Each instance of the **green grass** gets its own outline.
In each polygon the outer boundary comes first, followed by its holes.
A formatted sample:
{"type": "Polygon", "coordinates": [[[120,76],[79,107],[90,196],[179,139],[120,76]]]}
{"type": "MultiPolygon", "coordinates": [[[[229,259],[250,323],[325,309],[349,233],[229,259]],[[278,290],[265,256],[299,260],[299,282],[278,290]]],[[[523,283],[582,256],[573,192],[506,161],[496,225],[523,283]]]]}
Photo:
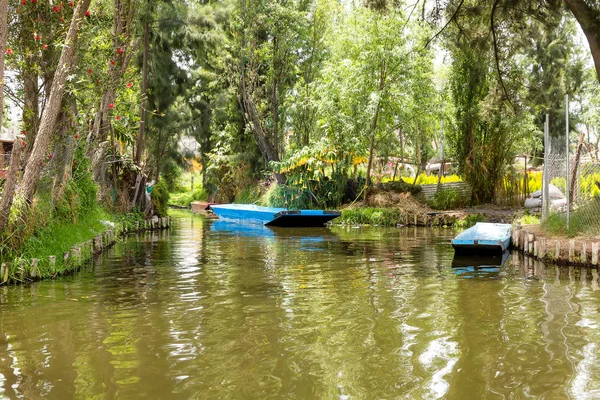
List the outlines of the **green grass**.
{"type": "Polygon", "coordinates": [[[403,214],[401,210],[392,208],[353,208],[343,210],[341,216],[335,220],[335,224],[346,225],[363,225],[394,226],[402,220],[403,214]]]}
{"type": "Polygon", "coordinates": [[[186,172],[178,176],[175,186],[175,190],[170,193],[169,204],[187,207],[194,201],[205,201],[208,199],[208,195],[206,191],[202,186],[202,175],[198,172],[194,173],[186,172]],[[194,191],[191,190],[191,183],[193,177],[194,183],[194,191]]]}
{"type": "Polygon", "coordinates": [[[208,196],[204,189],[199,187],[192,192],[190,191],[185,192],[171,193],[170,195],[169,204],[171,204],[188,207],[190,206],[191,202],[196,201],[206,201],[208,198],[208,196]]]}
{"type": "MultiPolygon", "coordinates": [[[[23,265],[26,271],[31,270],[31,260],[36,257],[39,261],[38,266],[38,276],[42,279],[52,277],[56,274],[61,274],[78,267],[69,262],[63,263],[63,253],[69,251],[74,246],[82,244],[109,229],[113,229],[101,221],[108,221],[114,223],[116,233],[125,225],[132,226],[135,221],[143,219],[141,214],[118,215],[110,213],[97,206],[81,217],[75,222],[57,218],[52,219],[43,227],[37,229],[35,233],[25,241],[19,250],[17,256],[7,256],[5,260],[0,260],[9,263],[9,273],[10,281],[19,281],[19,266],[23,265]],[[50,270],[49,256],[56,256],[55,271],[50,270]]],[[[82,248],[82,258],[90,258],[88,249],[82,248]]]]}
{"type": "Polygon", "coordinates": [[[570,219],[569,228],[566,227],[566,215],[561,213],[551,214],[546,220],[541,223],[542,230],[553,235],[570,237],[581,236],[594,236],[600,234],[600,227],[594,221],[600,220],[600,205],[596,202],[592,202],[581,208],[573,211],[570,213],[570,219]]]}
{"type": "Polygon", "coordinates": [[[540,224],[540,219],[539,217],[534,215],[526,214],[519,218],[514,222],[516,222],[522,225],[535,225],[540,224]]]}

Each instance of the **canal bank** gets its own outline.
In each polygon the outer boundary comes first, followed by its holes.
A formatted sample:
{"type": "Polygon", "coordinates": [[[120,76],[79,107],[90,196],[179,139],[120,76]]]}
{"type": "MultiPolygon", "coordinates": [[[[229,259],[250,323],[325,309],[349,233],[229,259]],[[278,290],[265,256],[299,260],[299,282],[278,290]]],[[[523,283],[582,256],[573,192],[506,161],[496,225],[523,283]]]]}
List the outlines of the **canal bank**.
{"type": "Polygon", "coordinates": [[[600,261],[600,240],[596,238],[589,238],[581,237],[573,238],[547,237],[538,225],[525,225],[518,227],[514,227],[512,233],[512,245],[525,254],[542,261],[546,261],[558,264],[567,265],[597,267],[600,261]]]}
{"type": "Polygon", "coordinates": [[[22,284],[43,279],[50,279],[75,272],[88,263],[96,256],[112,247],[119,238],[129,234],[157,230],[168,229],[171,224],[171,217],[154,218],[144,220],[125,219],[121,222],[103,221],[104,231],[94,233],[94,235],[65,248],[59,253],[43,257],[26,257],[22,255],[13,258],[11,262],[0,262],[0,285],[22,284]]]}

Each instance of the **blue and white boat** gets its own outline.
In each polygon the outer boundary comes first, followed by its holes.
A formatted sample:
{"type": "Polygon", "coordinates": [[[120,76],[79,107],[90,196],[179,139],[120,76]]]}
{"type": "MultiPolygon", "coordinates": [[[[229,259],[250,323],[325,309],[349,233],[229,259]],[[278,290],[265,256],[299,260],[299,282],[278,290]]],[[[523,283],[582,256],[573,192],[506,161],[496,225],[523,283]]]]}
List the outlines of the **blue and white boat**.
{"type": "Polygon", "coordinates": [[[452,245],[456,252],[465,253],[501,253],[508,249],[511,239],[511,224],[486,223],[480,222],[474,226],[462,232],[452,240],[452,245]]]}
{"type": "Polygon", "coordinates": [[[315,227],[322,226],[327,222],[341,215],[340,211],[314,210],[289,210],[285,208],[276,208],[245,204],[224,204],[222,205],[210,205],[213,212],[221,219],[236,220],[248,222],[259,223],[268,226],[293,227],[315,227]]]}

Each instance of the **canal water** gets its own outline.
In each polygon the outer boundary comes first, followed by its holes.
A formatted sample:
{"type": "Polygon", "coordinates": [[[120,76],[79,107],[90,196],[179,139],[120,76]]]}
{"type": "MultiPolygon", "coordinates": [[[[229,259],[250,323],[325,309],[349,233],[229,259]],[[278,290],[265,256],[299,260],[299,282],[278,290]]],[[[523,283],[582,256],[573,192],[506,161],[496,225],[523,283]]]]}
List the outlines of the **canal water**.
{"type": "Polygon", "coordinates": [[[19,287],[0,287],[0,398],[46,399],[393,399],[600,398],[600,295],[597,270],[548,267],[513,254],[508,260],[487,261],[488,267],[470,268],[471,262],[454,261],[449,241],[455,232],[448,229],[332,228],[294,231],[234,225],[181,213],[171,231],[130,237],[96,260],[95,264],[75,275],[19,287]]]}

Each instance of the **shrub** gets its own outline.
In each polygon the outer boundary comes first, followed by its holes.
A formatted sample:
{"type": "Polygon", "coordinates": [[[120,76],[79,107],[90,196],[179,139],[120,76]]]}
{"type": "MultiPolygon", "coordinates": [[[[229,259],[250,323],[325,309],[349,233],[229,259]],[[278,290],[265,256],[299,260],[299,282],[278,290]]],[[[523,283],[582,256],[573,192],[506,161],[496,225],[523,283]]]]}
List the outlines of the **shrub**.
{"type": "Polygon", "coordinates": [[[391,208],[354,208],[352,209],[346,209],[342,211],[342,215],[334,222],[338,224],[359,225],[369,225],[394,226],[401,220],[403,215],[401,209],[391,208]]]}
{"type": "Polygon", "coordinates": [[[460,194],[457,190],[453,189],[442,189],[435,193],[433,200],[430,202],[429,206],[435,209],[440,210],[445,210],[457,208],[462,207],[466,205],[464,199],[462,199],[460,194]]]}
{"type": "Polygon", "coordinates": [[[157,184],[155,184],[152,190],[152,199],[154,206],[155,213],[160,217],[167,216],[168,211],[169,193],[166,181],[161,179],[157,184]]]}

